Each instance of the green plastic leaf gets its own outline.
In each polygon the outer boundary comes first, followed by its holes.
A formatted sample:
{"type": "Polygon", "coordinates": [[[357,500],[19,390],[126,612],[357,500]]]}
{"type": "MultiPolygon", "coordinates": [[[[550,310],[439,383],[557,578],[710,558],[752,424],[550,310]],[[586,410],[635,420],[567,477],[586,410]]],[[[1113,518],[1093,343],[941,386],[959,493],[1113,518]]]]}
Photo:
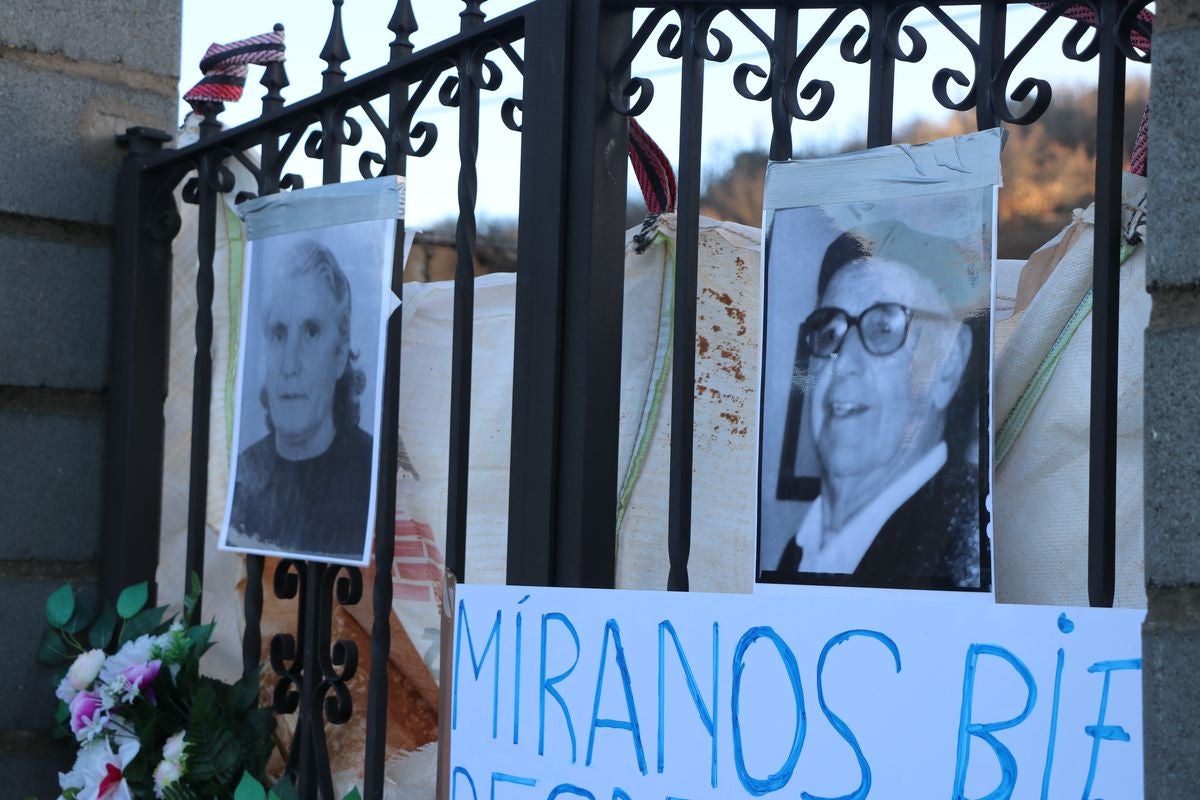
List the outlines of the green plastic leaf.
{"type": "Polygon", "coordinates": [[[122,591],[117,601],[116,610],[121,618],[128,620],[138,614],[145,606],[148,601],[149,593],[148,582],[143,582],[126,588],[122,591]]]}
{"type": "Polygon", "coordinates": [[[266,793],[261,784],[248,773],[244,771],[241,779],[235,791],[234,800],[266,800],[266,793]]]}
{"type": "Polygon", "coordinates": [[[272,792],[281,800],[300,800],[297,792],[289,778],[284,777],[272,787],[272,792]]]}
{"type": "Polygon", "coordinates": [[[342,800],[362,800],[359,792],[357,787],[353,787],[345,796],[342,800]]]}
{"type": "Polygon", "coordinates": [[[55,666],[64,664],[75,655],[70,647],[56,629],[46,629],[37,652],[37,660],[44,664],[55,666]]]}
{"type": "Polygon", "coordinates": [[[191,645],[201,651],[207,649],[212,634],[215,626],[215,622],[204,625],[193,626],[187,629],[187,636],[191,645]]]}
{"type": "Polygon", "coordinates": [[[167,607],[162,606],[143,610],[127,621],[122,630],[120,640],[121,644],[147,634],[154,633],[161,623],[167,607]]]}
{"type": "Polygon", "coordinates": [[[229,703],[232,709],[239,712],[245,711],[253,707],[258,697],[259,689],[259,670],[257,669],[244,676],[230,688],[229,697],[229,703]]]}
{"type": "Polygon", "coordinates": [[[54,628],[63,628],[70,619],[75,609],[75,599],[73,590],[69,582],[52,593],[46,600],[45,611],[47,623],[54,628]]]}
{"type": "Polygon", "coordinates": [[[82,593],[76,600],[75,610],[64,627],[67,633],[74,635],[79,633],[88,628],[96,620],[96,601],[90,593],[82,593]]]}
{"type": "Polygon", "coordinates": [[[184,617],[185,621],[191,620],[193,611],[200,599],[202,592],[202,583],[197,573],[192,572],[189,577],[189,588],[184,601],[184,617]]]}
{"type": "Polygon", "coordinates": [[[58,722],[65,722],[70,716],[70,710],[68,704],[59,699],[59,701],[55,713],[55,720],[58,722]]]}
{"type": "Polygon", "coordinates": [[[111,603],[106,603],[88,633],[88,641],[93,648],[107,649],[111,643],[117,622],[117,615],[111,603]]]}

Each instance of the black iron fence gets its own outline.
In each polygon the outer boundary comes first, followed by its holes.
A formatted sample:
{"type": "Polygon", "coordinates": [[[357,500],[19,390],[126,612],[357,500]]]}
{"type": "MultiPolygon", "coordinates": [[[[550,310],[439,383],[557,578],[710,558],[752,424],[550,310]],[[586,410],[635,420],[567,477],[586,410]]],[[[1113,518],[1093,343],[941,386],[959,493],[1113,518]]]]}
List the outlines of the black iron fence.
{"type": "MultiPolygon", "coordinates": [[[[767,50],[767,62],[738,65],[732,89],[771,108],[771,159],[791,158],[793,127],[821,119],[835,102],[836,82],[809,73],[814,56],[837,35],[841,59],[868,66],[867,139],[871,147],[891,142],[896,64],[926,59],[927,41],[907,19],[924,9],[967,50],[973,70],[941,68],[931,94],[944,108],[974,111],[978,127],[1035,123],[1051,102],[1051,85],[1037,77],[1013,82],[1023,60],[1060,15],[1076,19],[1061,45],[1065,58],[1098,63],[1089,592],[1093,605],[1111,605],[1114,585],[1116,324],[1126,61],[1148,61],[1148,1],[1058,0],[1009,48],[1006,3],[771,0],[542,0],[488,20],[478,0],[463,0],[459,33],[418,51],[410,41],[417,24],[410,0],[399,0],[387,26],[394,33],[388,65],[347,81],[340,0],[332,0],[333,21],[324,51],[323,89],[315,96],[285,105],[285,66],[268,66],[261,117],[222,131],[219,104],[205,105],[198,143],[164,150],[165,133],[133,128],[124,137],[130,151],[120,178],[109,410],[105,590],[155,576],[161,508],[156,490],[162,478],[171,242],[180,225],[173,192],[189,175],[182,197],[198,207],[199,233],[187,569],[202,574],[212,362],[215,221],[220,196],[234,189],[226,159],[236,159],[255,175],[260,195],[301,188],[303,181],[287,167],[297,153],[321,161],[324,184],[341,180],[343,151],[374,135],[381,144],[358,159],[361,175],[405,174],[408,160],[424,157],[438,144],[437,129],[421,115],[434,102],[457,109],[459,160],[446,557],[447,602],[465,574],[474,264],[481,91],[498,91],[506,73],[523,79],[501,106],[501,120],[522,137],[507,578],[512,584],[611,587],[614,581],[620,346],[628,121],[653,103],[653,83],[631,71],[636,57],[653,39],[659,55],[679,62],[678,223],[671,428],[692,431],[703,96],[706,65],[732,56],[729,26],[744,28],[767,50]],[[946,10],[954,6],[978,7],[978,33],[969,33],[946,10]],[[823,22],[801,27],[800,10],[821,10],[823,22]]],[[[277,712],[300,712],[288,766],[305,797],[332,796],[324,725],[344,723],[353,713],[347,686],[360,657],[353,643],[330,640],[331,608],[363,599],[363,578],[357,568],[284,560],[272,578],[275,595],[296,601],[296,633],[276,635],[269,647],[277,712]]],[[[373,575],[365,797],[380,798],[386,734],[391,571],[378,568],[373,575]]],[[[669,528],[670,589],[687,590],[693,453],[691,437],[672,438],[669,528]]],[[[379,565],[393,560],[397,437],[383,435],[374,558],[379,565]]],[[[263,559],[247,557],[245,667],[256,668],[260,657],[263,559]]],[[[397,430],[402,332],[398,314],[389,321],[382,420],[386,430],[397,430]]],[[[402,295],[399,269],[392,288],[402,295]]]]}

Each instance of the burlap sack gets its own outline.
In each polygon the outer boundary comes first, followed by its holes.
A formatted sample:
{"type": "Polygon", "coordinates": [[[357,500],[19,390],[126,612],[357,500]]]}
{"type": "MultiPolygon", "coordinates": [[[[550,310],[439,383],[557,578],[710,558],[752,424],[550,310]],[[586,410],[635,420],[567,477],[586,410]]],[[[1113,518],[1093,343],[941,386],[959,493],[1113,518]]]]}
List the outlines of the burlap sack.
{"type": "MultiPolygon", "coordinates": [[[[1005,602],[1087,606],[1087,549],[1091,331],[1090,294],[1092,275],[1094,207],[1078,212],[1062,233],[1035,254],[1021,272],[1010,335],[995,361],[996,468],[993,494],[997,599],[1005,602]]],[[[1119,338],[1117,384],[1117,443],[1116,606],[1145,607],[1143,547],[1143,339],[1151,304],[1145,289],[1145,244],[1128,244],[1120,274],[1119,338]]],[[[1126,174],[1123,181],[1123,222],[1131,240],[1144,236],[1145,178],[1126,174]]]]}

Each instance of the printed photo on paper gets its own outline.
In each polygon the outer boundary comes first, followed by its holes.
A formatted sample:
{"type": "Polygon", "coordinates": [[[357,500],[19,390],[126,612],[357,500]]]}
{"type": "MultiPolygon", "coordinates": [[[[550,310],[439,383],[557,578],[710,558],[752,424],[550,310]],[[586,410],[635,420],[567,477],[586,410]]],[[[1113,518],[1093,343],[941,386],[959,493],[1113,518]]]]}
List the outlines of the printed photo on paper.
{"type": "Polygon", "coordinates": [[[248,242],[233,442],[234,460],[221,547],[245,552],[351,564],[367,564],[375,515],[384,349],[396,220],[376,219],[277,234],[248,242]]]}
{"type": "Polygon", "coordinates": [[[886,588],[991,591],[991,566],[987,503],[989,480],[991,285],[995,187],[988,187],[775,209],[765,230],[765,295],[759,483],[758,582],[886,588]]]}

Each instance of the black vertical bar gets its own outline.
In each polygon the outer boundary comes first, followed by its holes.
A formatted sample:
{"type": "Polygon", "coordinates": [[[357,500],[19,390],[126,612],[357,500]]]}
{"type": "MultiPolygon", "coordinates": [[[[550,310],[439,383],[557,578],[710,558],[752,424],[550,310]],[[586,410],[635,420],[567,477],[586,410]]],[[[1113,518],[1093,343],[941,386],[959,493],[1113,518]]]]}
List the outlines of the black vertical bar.
{"type": "Polygon", "coordinates": [[[328,565],[318,562],[302,562],[299,568],[305,571],[305,579],[301,585],[300,601],[304,606],[303,624],[305,645],[302,651],[302,668],[299,711],[292,743],[293,755],[299,747],[297,790],[302,800],[333,797],[323,726],[322,698],[323,694],[322,676],[318,652],[325,639],[321,634],[323,621],[328,623],[328,611],[321,608],[322,601],[332,603],[332,599],[323,597],[322,587],[328,565]]]}
{"type": "MultiPolygon", "coordinates": [[[[457,257],[454,280],[453,329],[451,364],[451,393],[447,511],[446,568],[459,583],[465,578],[466,521],[469,473],[471,377],[472,369],[474,289],[474,271],[476,240],[477,157],[479,137],[479,88],[477,71],[482,69],[482,57],[469,48],[460,53],[458,63],[459,145],[458,214],[455,240],[457,257]]],[[[461,29],[466,30],[480,22],[475,15],[463,12],[461,29]]],[[[473,4],[477,10],[478,3],[468,3],[468,12],[473,4]]]]}
{"type": "MultiPolygon", "coordinates": [[[[333,0],[333,16],[329,33],[320,57],[328,66],[322,73],[323,78],[322,87],[324,92],[341,85],[345,80],[345,73],[341,65],[350,58],[344,35],[342,23],[342,6],[345,0],[333,0]]],[[[344,123],[344,118],[337,105],[331,103],[324,108],[321,115],[323,140],[322,151],[322,180],[325,185],[341,182],[341,127],[344,123]]]]}
{"type": "Polygon", "coordinates": [[[670,479],[668,526],[669,571],[667,589],[674,591],[687,591],[689,587],[687,565],[690,552],[691,536],[695,363],[699,205],[705,33],[699,30],[698,12],[693,6],[681,10],[680,44],[682,65],[680,109],[679,189],[676,250],[672,381],[670,479]]]}
{"type": "Polygon", "coordinates": [[[609,105],[604,77],[624,80],[612,72],[632,33],[632,13],[597,2],[572,2],[571,45],[568,51],[569,86],[568,149],[562,322],[557,529],[554,560],[556,585],[611,588],[615,581],[619,402],[624,263],[623,234],[627,180],[628,122],[609,105]]]}
{"type": "Polygon", "coordinates": [[[507,583],[521,585],[550,585],[554,584],[557,451],[559,431],[560,334],[562,321],[566,146],[567,58],[570,16],[566,3],[542,4],[530,8],[525,35],[516,309],[514,339],[514,377],[507,564],[507,583]]]}
{"type": "MultiPolygon", "coordinates": [[[[387,741],[389,686],[390,624],[393,597],[392,566],[394,554],[396,504],[396,480],[398,460],[399,387],[401,371],[402,315],[394,312],[388,321],[381,417],[380,467],[375,520],[375,569],[372,598],[371,665],[368,689],[364,787],[364,800],[382,800],[387,741]]],[[[409,85],[397,78],[389,89],[389,136],[386,145],[384,172],[391,175],[406,175],[406,154],[402,143],[407,142],[407,131],[401,128],[409,94],[409,85]]],[[[410,55],[413,48],[409,37],[417,28],[410,0],[399,0],[389,25],[395,36],[391,46],[390,62],[395,65],[410,55]]],[[[405,226],[402,218],[396,224],[391,291],[398,297],[403,298],[403,283],[405,226]]]]}
{"type": "Polygon", "coordinates": [[[980,10],[980,22],[974,86],[976,93],[976,122],[978,130],[983,130],[996,127],[998,123],[993,92],[993,79],[1004,57],[1005,49],[1007,2],[983,3],[980,10]]]}
{"type": "Polygon", "coordinates": [[[784,100],[786,76],[796,58],[798,34],[798,17],[796,9],[791,7],[779,7],[775,13],[772,62],[774,80],[771,103],[772,125],[772,137],[769,152],[770,161],[781,161],[791,159],[793,151],[791,128],[792,118],[787,110],[784,100]]]}
{"type": "MultiPolygon", "coordinates": [[[[262,582],[264,567],[264,557],[257,555],[246,555],[247,579],[243,603],[245,622],[243,637],[243,668],[246,674],[256,670],[261,662],[261,618],[263,607],[263,591],[262,582]]],[[[258,192],[261,197],[279,192],[279,158],[278,135],[269,125],[264,131],[261,149],[258,192]]],[[[283,105],[282,90],[288,83],[283,62],[273,62],[267,66],[260,82],[268,90],[262,99],[262,115],[266,116],[281,109],[283,105]]],[[[283,25],[277,24],[273,27],[276,32],[283,32],[283,25]]]]}
{"type": "MultiPolygon", "coordinates": [[[[464,579],[470,443],[470,416],[474,307],[474,270],[476,239],[475,207],[477,195],[476,161],[478,152],[480,95],[477,71],[483,69],[482,56],[469,47],[459,51],[457,64],[459,123],[459,147],[458,212],[455,237],[456,251],[452,331],[451,384],[445,573],[441,625],[439,686],[440,695],[437,797],[446,797],[450,768],[450,660],[453,656],[452,624],[455,602],[455,586],[464,579]]],[[[466,7],[460,14],[460,30],[466,32],[482,23],[481,0],[464,0],[466,7]]]]}
{"type": "Polygon", "coordinates": [[[159,549],[161,502],[159,491],[146,489],[161,485],[163,454],[163,402],[167,389],[171,243],[168,236],[157,239],[150,232],[151,220],[161,213],[173,213],[173,209],[154,205],[175,202],[164,175],[148,175],[142,170],[146,159],[171,138],[160,130],[130,127],[118,140],[129,148],[117,181],[115,252],[111,296],[111,328],[106,425],[106,489],[100,581],[101,595],[114,603],[123,587],[146,580],[153,589],[159,549]]]}
{"type": "Polygon", "coordinates": [[[870,23],[869,41],[870,53],[870,79],[868,105],[868,128],[867,133],[868,147],[882,146],[892,143],[892,124],[893,118],[895,61],[887,49],[886,42],[889,11],[888,0],[872,0],[869,7],[870,23]]]}
{"type": "MultiPolygon", "coordinates": [[[[212,356],[211,351],[213,332],[212,304],[214,296],[214,262],[216,214],[219,200],[215,187],[219,179],[220,161],[212,152],[200,156],[198,175],[198,204],[197,241],[198,267],[196,279],[197,312],[195,327],[195,344],[189,485],[188,520],[185,575],[188,582],[194,574],[203,581],[206,526],[208,467],[212,378],[212,356]]],[[[200,127],[200,140],[203,141],[221,130],[217,117],[224,105],[218,103],[207,106],[200,127]]],[[[202,617],[201,600],[193,608],[192,622],[197,624],[202,617]]]]}
{"type": "Polygon", "coordinates": [[[1124,107],[1125,59],[1117,44],[1117,19],[1121,5],[1120,0],[1101,0],[1098,28],[1099,46],[1096,183],[1092,333],[1091,390],[1088,591],[1091,606],[1112,607],[1115,592],[1116,452],[1118,321],[1124,107]]]}

